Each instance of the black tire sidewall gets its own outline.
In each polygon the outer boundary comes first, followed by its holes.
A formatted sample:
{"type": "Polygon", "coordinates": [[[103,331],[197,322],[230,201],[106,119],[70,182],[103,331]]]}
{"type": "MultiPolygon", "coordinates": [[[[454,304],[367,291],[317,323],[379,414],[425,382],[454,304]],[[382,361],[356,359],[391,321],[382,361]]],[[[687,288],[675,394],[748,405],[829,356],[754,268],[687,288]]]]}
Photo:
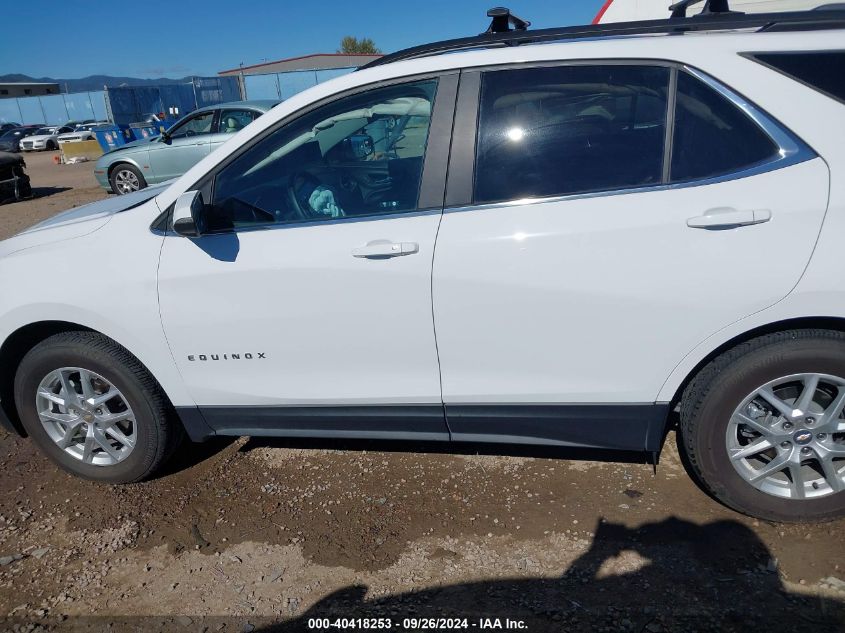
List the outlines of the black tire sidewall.
{"type": "Polygon", "coordinates": [[[152,408],[148,398],[132,373],[101,350],[93,349],[77,343],[60,343],[45,347],[35,347],[22,361],[15,380],[15,400],[22,423],[31,438],[46,454],[65,470],[87,479],[109,483],[135,482],[148,472],[157,452],[159,437],[156,421],[158,413],[152,408]],[[38,385],[51,372],[61,367],[80,367],[98,373],[114,385],[125,397],[134,413],[136,426],[136,444],[129,456],[117,464],[106,466],[88,465],[66,453],[50,438],[40,421],[36,406],[36,396],[38,385]]]}
{"type": "Polygon", "coordinates": [[[821,520],[838,516],[845,512],[845,491],[817,499],[795,500],[780,498],[760,491],[744,480],[735,469],[728,455],[726,443],[727,426],[736,407],[754,391],[770,381],[790,375],[813,372],[845,377],[845,345],[840,341],[816,340],[791,341],[754,351],[734,362],[730,367],[716,375],[709,387],[700,407],[692,439],[696,446],[695,454],[701,477],[717,498],[735,509],[763,518],[779,521],[821,520]]]}

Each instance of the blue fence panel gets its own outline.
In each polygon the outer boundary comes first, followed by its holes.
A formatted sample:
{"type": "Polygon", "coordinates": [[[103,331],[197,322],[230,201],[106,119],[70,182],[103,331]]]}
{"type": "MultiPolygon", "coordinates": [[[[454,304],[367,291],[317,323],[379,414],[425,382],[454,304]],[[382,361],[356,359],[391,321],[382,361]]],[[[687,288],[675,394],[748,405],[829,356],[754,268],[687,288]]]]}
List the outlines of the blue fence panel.
{"type": "Polygon", "coordinates": [[[65,96],[61,94],[57,95],[37,97],[33,99],[39,102],[39,108],[41,115],[39,120],[47,124],[56,123],[54,124],[62,123],[71,118],[78,119],[91,118],[89,117],[78,117],[68,116],[68,112],[66,106],[65,96]]]}
{"type": "Polygon", "coordinates": [[[88,93],[94,114],[93,118],[99,121],[107,120],[107,108],[105,98],[105,91],[94,91],[88,93]]]}
{"type": "Polygon", "coordinates": [[[18,123],[22,123],[22,118],[21,113],[18,107],[17,99],[11,98],[0,99],[0,123],[6,123],[11,122],[18,123]]]}
{"type": "Polygon", "coordinates": [[[245,75],[244,78],[246,99],[279,99],[280,95],[278,81],[278,76],[275,74],[263,74],[259,75],[245,75]]]}
{"type": "Polygon", "coordinates": [[[341,68],[337,69],[316,70],[317,82],[321,83],[337,77],[345,75],[354,71],[356,68],[341,68]]]}
{"type": "Polygon", "coordinates": [[[237,101],[241,99],[238,83],[238,78],[228,76],[226,77],[193,77],[193,83],[197,106],[198,107],[233,101],[237,101]]]}
{"type": "Polygon", "coordinates": [[[341,68],[339,69],[313,70],[293,71],[284,73],[247,75],[243,76],[245,87],[245,99],[286,99],[317,84],[352,72],[355,68],[341,68]]]}
{"type": "Polygon", "coordinates": [[[21,123],[25,125],[30,124],[40,124],[48,122],[38,97],[29,98],[17,99],[21,115],[21,123]]]}
{"type": "Polygon", "coordinates": [[[95,110],[89,92],[82,92],[63,95],[68,119],[75,120],[80,120],[97,119],[95,110]]]}
{"type": "Polygon", "coordinates": [[[294,71],[292,72],[282,73],[278,74],[279,85],[282,99],[286,99],[317,84],[317,77],[315,71],[294,71]]]}

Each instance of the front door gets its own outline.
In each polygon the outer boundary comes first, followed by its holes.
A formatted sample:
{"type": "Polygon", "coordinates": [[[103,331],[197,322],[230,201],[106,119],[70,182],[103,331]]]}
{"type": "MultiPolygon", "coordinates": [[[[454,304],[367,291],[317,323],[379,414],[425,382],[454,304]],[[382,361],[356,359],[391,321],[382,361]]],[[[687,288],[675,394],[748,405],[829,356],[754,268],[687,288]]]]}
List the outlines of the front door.
{"type": "Polygon", "coordinates": [[[167,136],[163,135],[149,145],[149,155],[150,167],[155,177],[156,182],[162,182],[182,175],[203,158],[209,154],[210,148],[209,142],[212,135],[214,115],[214,111],[203,111],[187,118],[169,130],[167,136]]]}
{"type": "Polygon", "coordinates": [[[472,206],[445,210],[437,245],[433,277],[435,320],[446,410],[452,432],[464,438],[490,433],[631,449],[644,449],[651,405],[675,365],[701,341],[727,325],[777,302],[796,285],[811,255],[827,204],[828,168],[801,143],[750,105],[748,115],[706,78],[658,65],[612,64],[505,70],[484,74],[481,81],[478,142],[472,206]],[[665,152],[667,113],[675,100],[672,153],[665,152]],[[670,98],[670,74],[677,73],[677,98],[670,98]],[[601,416],[612,420],[610,426],[596,423],[601,416]]]}
{"type": "Polygon", "coordinates": [[[440,217],[449,135],[433,137],[431,129],[450,130],[451,107],[438,97],[439,126],[431,124],[438,79],[413,83],[382,87],[336,100],[266,134],[214,176],[214,197],[206,207],[210,233],[193,240],[169,234],[164,243],[158,277],[163,326],[179,369],[208,422],[221,433],[245,434],[258,429],[263,433],[448,438],[442,411],[438,365],[431,310],[431,264],[440,217]],[[388,181],[375,196],[360,172],[347,167],[353,157],[382,167],[388,181]],[[388,133],[375,152],[366,130],[377,120],[388,133]],[[424,193],[439,187],[426,185],[439,178],[440,199],[424,193]]]}

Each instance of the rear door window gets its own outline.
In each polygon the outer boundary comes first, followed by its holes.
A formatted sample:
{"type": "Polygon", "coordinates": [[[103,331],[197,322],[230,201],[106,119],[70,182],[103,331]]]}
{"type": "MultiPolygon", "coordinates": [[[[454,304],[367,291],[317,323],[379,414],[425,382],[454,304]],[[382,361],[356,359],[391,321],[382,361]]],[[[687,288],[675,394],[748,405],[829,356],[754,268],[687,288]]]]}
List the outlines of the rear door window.
{"type": "Polygon", "coordinates": [[[609,64],[564,66],[485,72],[482,79],[474,195],[474,202],[480,203],[616,189],[661,183],[666,129],[669,69],[657,66],[609,64]]]}
{"type": "Polygon", "coordinates": [[[258,117],[260,113],[250,110],[223,110],[220,115],[219,130],[220,133],[235,133],[241,130],[258,117]]]}

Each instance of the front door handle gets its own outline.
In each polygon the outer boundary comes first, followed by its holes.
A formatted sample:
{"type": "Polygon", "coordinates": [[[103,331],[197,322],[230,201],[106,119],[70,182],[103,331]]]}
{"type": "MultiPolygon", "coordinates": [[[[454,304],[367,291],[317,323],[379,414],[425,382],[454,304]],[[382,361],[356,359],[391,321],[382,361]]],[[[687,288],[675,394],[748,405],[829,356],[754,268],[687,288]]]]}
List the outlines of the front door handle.
{"type": "Polygon", "coordinates": [[[352,256],[360,258],[382,259],[413,254],[419,252],[419,245],[415,242],[392,242],[388,240],[374,240],[363,246],[352,249],[352,256]]]}
{"type": "Polygon", "coordinates": [[[704,215],[687,219],[687,226],[693,228],[716,229],[726,229],[763,223],[769,221],[772,216],[771,211],[767,209],[759,210],[738,210],[731,208],[716,208],[706,211],[704,215]]]}

